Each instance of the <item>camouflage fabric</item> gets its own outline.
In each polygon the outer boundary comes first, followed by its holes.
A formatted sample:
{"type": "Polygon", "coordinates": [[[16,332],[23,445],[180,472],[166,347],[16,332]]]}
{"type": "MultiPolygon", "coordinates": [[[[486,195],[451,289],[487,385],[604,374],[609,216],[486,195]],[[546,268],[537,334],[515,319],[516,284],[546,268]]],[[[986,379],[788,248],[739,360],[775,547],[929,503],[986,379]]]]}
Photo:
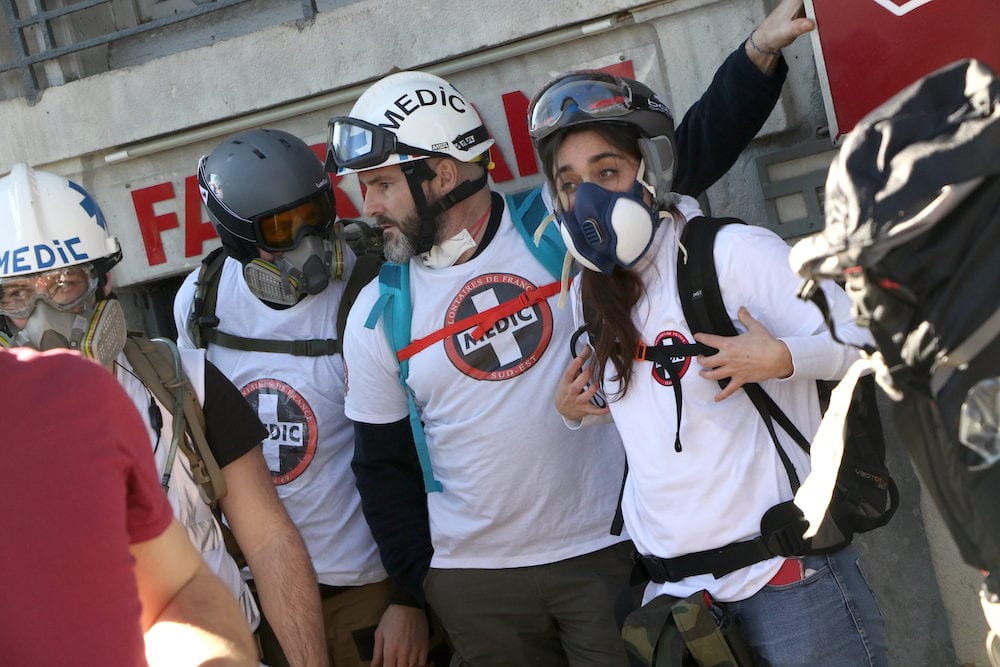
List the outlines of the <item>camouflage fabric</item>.
{"type": "Polygon", "coordinates": [[[735,622],[727,623],[727,631],[721,630],[710,609],[711,601],[706,591],[700,591],[684,599],[661,595],[629,614],[625,621],[622,635],[633,663],[651,667],[745,667],[753,664],[749,649],[738,634],[735,622]]]}

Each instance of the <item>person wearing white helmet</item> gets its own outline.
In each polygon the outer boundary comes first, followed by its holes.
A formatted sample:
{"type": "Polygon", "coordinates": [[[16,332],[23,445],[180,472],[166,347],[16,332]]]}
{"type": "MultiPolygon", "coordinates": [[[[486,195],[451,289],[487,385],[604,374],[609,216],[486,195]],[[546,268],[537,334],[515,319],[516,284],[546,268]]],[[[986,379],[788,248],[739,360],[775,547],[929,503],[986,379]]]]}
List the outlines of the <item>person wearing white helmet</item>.
{"type": "MultiPolygon", "coordinates": [[[[185,455],[179,455],[172,443],[172,407],[162,403],[143,381],[124,353],[127,337],[124,312],[110,289],[108,274],[123,254],[116,238],[111,234],[98,204],[81,186],[61,176],[16,163],[9,174],[0,178],[0,317],[8,345],[45,350],[61,348],[74,349],[108,367],[131,398],[145,420],[158,469],[174,513],[212,571],[221,578],[241,604],[249,627],[257,625],[259,611],[224,543],[222,531],[193,476],[185,455]]],[[[236,388],[199,352],[179,354],[183,369],[204,407],[206,437],[228,491],[219,505],[259,583],[264,610],[283,610],[297,619],[279,628],[279,634],[299,665],[326,665],[318,597],[305,546],[273,490],[260,447],[265,431],[236,388]]]]}
{"type": "MultiPolygon", "coordinates": [[[[245,131],[224,139],[199,161],[198,180],[209,215],[222,240],[221,256],[209,258],[184,281],[175,298],[174,311],[180,348],[204,347],[207,355],[241,390],[246,401],[269,429],[263,448],[277,493],[304,538],[318,580],[329,659],[339,667],[384,663],[424,664],[429,644],[427,619],[424,612],[390,604],[392,589],[362,511],[350,466],[354,429],[343,413],[344,373],[337,324],[341,311],[348,309],[348,292],[363,264],[341,240],[331,185],[322,163],[305,142],[286,131],[264,128],[245,131]],[[216,295],[212,313],[205,310],[213,288],[216,295]],[[220,267],[209,277],[212,265],[220,267]]],[[[265,662],[275,667],[285,664],[265,624],[260,633],[265,662]]],[[[265,610],[265,620],[271,625],[284,620],[265,610]]]]}
{"type": "MultiPolygon", "coordinates": [[[[632,563],[628,538],[609,534],[624,463],[620,440],[612,427],[598,427],[576,434],[567,431],[548,399],[563,371],[563,343],[572,336],[572,316],[556,307],[554,297],[532,303],[488,327],[483,337],[453,331],[408,359],[408,393],[400,378],[400,363],[386,336],[394,325],[379,317],[380,285],[372,282],[362,291],[350,313],[344,345],[349,376],[344,412],[355,421],[356,445],[353,464],[365,512],[386,568],[416,606],[428,605],[440,615],[460,659],[475,665],[539,664],[544,665],[625,664],[626,657],[611,607],[632,563]],[[426,497],[422,453],[416,448],[410,403],[417,406],[433,475],[426,497]]],[[[471,101],[447,81],[424,72],[399,72],[381,79],[362,94],[347,117],[332,118],[327,163],[341,174],[356,173],[365,190],[364,211],[383,229],[386,258],[402,264],[412,302],[411,340],[417,341],[471,315],[520,299],[552,278],[522,240],[501,197],[488,188],[489,149],[494,145],[471,101]]],[[[674,181],[683,193],[696,195],[721,176],[760,127],[774,103],[782,81],[762,73],[781,62],[774,53],[758,70],[746,45],[727,60],[707,94],[682,125],[677,150],[683,156],[696,155],[674,181]],[[756,76],[734,76],[736,70],[756,76]]],[[[792,13],[766,22],[755,32],[757,44],[780,49],[804,29],[792,13]]]]}

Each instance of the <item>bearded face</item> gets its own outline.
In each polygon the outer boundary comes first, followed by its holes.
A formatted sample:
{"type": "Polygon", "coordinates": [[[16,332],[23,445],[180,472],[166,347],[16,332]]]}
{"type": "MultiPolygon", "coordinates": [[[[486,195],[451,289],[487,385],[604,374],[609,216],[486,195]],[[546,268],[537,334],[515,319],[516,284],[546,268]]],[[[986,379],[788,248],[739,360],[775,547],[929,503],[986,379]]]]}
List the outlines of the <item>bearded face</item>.
{"type": "Polygon", "coordinates": [[[419,230],[420,222],[417,213],[413,212],[401,220],[396,220],[384,215],[376,217],[376,223],[383,231],[383,249],[386,259],[391,262],[405,263],[416,254],[416,247],[419,241],[419,230]]]}

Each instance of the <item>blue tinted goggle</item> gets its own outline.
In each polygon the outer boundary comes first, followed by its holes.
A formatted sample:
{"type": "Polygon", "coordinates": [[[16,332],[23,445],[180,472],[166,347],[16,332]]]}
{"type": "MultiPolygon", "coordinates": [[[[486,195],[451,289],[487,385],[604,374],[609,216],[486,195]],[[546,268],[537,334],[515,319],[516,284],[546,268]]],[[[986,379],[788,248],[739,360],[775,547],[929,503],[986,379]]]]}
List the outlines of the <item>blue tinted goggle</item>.
{"type": "Polygon", "coordinates": [[[571,124],[617,117],[635,109],[636,100],[630,87],[626,85],[587,77],[574,78],[570,77],[553,85],[544,92],[535,103],[529,119],[529,131],[532,138],[538,140],[547,136],[556,130],[571,124]]]}
{"type": "Polygon", "coordinates": [[[383,128],[361,120],[349,117],[335,117],[330,120],[327,147],[326,169],[330,172],[342,169],[351,169],[358,170],[378,166],[395,154],[408,155],[432,155],[426,151],[399,142],[395,134],[383,128]]]}

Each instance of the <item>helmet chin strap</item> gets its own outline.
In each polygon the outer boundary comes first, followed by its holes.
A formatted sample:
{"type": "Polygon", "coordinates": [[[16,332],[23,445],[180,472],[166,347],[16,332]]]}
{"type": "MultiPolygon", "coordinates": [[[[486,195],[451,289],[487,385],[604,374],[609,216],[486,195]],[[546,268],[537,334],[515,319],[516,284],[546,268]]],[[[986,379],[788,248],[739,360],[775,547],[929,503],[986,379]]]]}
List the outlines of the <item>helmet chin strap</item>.
{"type": "Polygon", "coordinates": [[[488,184],[488,171],[484,168],[482,177],[472,180],[466,180],[442,197],[432,205],[428,205],[422,189],[422,183],[433,179],[436,175],[424,159],[406,164],[403,170],[420,219],[418,242],[415,252],[420,255],[431,251],[435,244],[436,221],[439,215],[477,192],[488,184]]]}

